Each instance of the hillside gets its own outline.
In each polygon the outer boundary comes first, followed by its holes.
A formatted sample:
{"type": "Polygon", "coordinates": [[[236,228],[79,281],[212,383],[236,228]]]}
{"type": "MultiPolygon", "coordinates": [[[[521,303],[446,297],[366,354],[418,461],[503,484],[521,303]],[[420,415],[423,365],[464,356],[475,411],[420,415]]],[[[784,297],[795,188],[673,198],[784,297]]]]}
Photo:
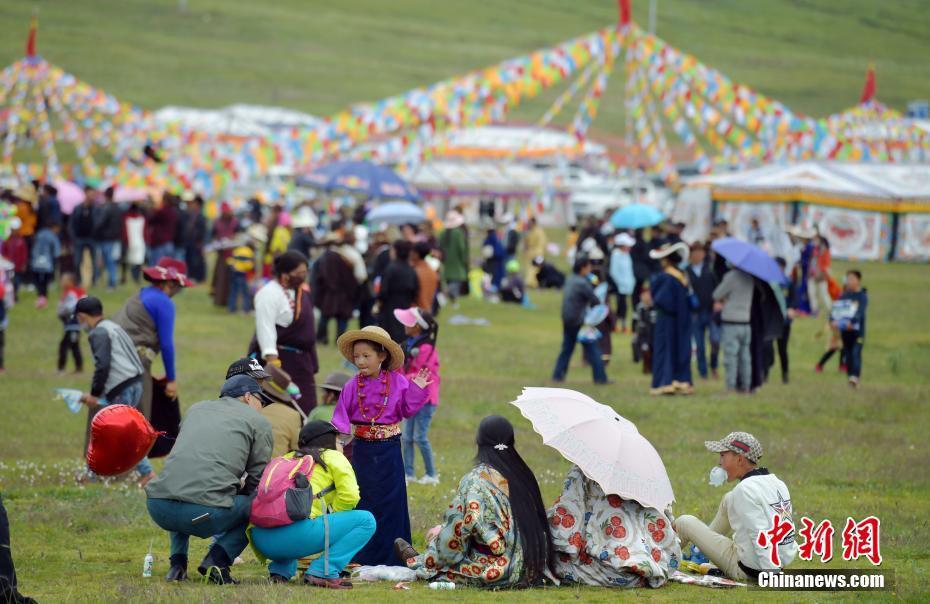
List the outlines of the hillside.
{"type": "MultiPolygon", "coordinates": [[[[213,107],[239,102],[281,105],[325,116],[353,102],[377,99],[483,66],[602,27],[617,19],[614,0],[397,0],[352,0],[342,3],[313,0],[278,0],[268,3],[245,0],[186,0],[184,11],[177,0],[44,0],[40,6],[39,53],[90,83],[149,109],[171,104],[213,107]]],[[[926,60],[930,35],[930,11],[918,0],[879,3],[868,0],[659,0],[658,35],[734,78],[811,115],[825,115],[856,103],[867,63],[876,62],[880,99],[902,109],[908,99],[930,97],[930,64],[926,60]]],[[[33,2],[17,1],[0,3],[0,20],[6,27],[0,43],[0,59],[5,65],[21,56],[33,2]]],[[[622,86],[618,71],[608,89],[595,129],[608,135],[622,132],[622,86]]],[[[552,94],[524,106],[514,117],[529,120],[540,117],[552,94]]],[[[648,0],[633,0],[636,21],[647,23],[648,0]]],[[[571,109],[560,120],[569,122],[571,109]]]]}

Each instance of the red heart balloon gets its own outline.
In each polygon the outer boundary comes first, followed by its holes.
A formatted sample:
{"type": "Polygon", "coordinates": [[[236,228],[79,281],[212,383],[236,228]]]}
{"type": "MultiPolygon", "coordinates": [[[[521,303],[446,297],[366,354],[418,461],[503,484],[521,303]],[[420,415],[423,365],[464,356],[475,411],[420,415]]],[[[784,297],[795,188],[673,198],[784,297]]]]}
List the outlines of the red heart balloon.
{"type": "Polygon", "coordinates": [[[118,475],[134,468],[148,453],[157,438],[158,434],[140,411],[128,405],[112,405],[106,407],[97,413],[91,424],[91,437],[86,457],[87,463],[91,471],[102,476],[118,475]]]}

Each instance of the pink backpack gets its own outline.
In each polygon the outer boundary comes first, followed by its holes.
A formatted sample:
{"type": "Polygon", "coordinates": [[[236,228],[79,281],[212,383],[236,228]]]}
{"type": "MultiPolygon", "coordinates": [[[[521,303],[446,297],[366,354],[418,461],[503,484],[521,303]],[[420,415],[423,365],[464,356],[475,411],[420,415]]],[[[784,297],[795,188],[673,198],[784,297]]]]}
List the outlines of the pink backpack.
{"type": "MultiPolygon", "coordinates": [[[[291,524],[309,517],[314,497],[309,481],[314,468],[314,460],[310,455],[292,458],[278,457],[272,459],[267,465],[261,477],[256,494],[252,502],[250,520],[253,525],[264,528],[272,528],[291,524]]],[[[326,491],[316,496],[322,496],[326,491]]]]}

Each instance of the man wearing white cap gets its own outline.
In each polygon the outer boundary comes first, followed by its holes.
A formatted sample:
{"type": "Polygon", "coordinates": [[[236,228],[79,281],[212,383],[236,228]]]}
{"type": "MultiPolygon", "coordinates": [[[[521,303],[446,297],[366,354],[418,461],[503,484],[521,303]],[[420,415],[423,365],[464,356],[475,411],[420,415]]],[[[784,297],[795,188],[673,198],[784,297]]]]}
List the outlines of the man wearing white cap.
{"type": "Polygon", "coordinates": [[[674,527],[680,538],[683,548],[689,542],[693,543],[719,568],[729,577],[736,580],[755,579],[761,571],[778,571],[793,561],[798,551],[793,524],[791,497],[786,484],[765,468],[757,466],[762,454],[762,446],[753,435],[745,432],[732,432],[719,441],[705,441],[705,448],[719,454],[719,469],[715,467],[711,474],[712,485],[716,474],[720,474],[720,481],[738,481],[737,486],[725,495],[710,526],[690,514],[681,516],[674,521],[674,527]],[[780,518],[780,522],[790,523],[790,529],[777,544],[780,567],[773,564],[770,545],[762,546],[758,543],[760,532],[771,531],[776,513],[780,518]]]}

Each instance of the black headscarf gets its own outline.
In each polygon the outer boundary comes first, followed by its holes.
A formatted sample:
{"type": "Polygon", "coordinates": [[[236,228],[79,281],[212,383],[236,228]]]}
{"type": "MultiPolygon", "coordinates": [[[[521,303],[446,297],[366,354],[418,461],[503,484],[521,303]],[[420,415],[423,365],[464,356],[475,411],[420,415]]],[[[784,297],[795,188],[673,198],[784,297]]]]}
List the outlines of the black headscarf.
{"type": "Polygon", "coordinates": [[[478,454],[475,459],[496,469],[509,482],[509,494],[515,528],[523,548],[525,571],[524,582],[529,585],[541,584],[546,569],[551,569],[554,552],[551,542],[546,513],[537,481],[533,473],[514,447],[514,428],[506,418],[499,416],[488,416],[481,421],[477,435],[478,454]]]}

